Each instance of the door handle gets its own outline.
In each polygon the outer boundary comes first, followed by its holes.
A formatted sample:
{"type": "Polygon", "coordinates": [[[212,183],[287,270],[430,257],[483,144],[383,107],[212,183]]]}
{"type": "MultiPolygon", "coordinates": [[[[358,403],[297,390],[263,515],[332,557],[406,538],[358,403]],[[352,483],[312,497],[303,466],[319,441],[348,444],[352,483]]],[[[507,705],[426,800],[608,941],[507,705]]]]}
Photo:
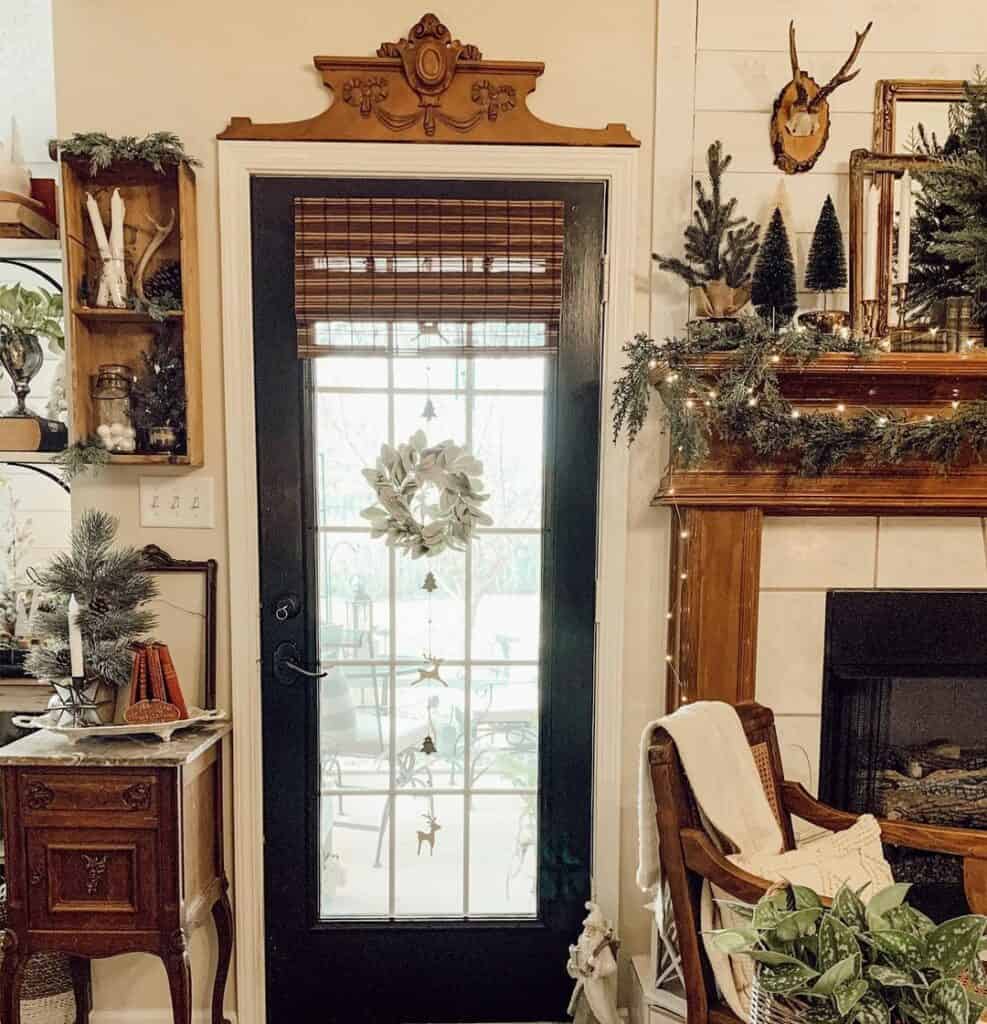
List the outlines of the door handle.
{"type": "Polygon", "coordinates": [[[274,617],[279,622],[284,622],[297,616],[301,610],[301,601],[297,594],[289,592],[281,595],[277,598],[274,604],[274,617]]]}
{"type": "Polygon", "coordinates": [[[282,642],[275,648],[273,666],[275,678],[284,685],[292,685],[296,680],[297,675],[308,678],[319,679],[327,676],[329,672],[308,669],[298,663],[300,656],[296,645],[290,642],[282,642]]]}

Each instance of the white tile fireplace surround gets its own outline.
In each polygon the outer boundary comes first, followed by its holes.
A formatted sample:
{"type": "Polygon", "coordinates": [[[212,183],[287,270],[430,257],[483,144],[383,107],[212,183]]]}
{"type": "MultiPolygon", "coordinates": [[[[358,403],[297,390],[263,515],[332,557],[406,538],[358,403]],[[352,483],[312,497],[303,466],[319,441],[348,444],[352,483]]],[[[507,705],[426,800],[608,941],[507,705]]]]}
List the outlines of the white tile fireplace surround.
{"type": "Polygon", "coordinates": [[[838,588],[987,588],[987,532],[982,518],[822,517],[766,517],[763,526],[756,678],[756,699],[774,710],[786,777],[803,783],[814,795],[818,787],[826,590],[838,588]]]}

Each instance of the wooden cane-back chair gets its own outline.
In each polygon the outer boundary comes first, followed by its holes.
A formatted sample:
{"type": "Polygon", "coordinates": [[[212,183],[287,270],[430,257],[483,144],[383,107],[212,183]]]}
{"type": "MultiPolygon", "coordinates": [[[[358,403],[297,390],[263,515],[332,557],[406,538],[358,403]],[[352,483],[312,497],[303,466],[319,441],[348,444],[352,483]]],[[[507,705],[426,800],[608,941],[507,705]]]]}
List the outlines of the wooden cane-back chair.
{"type": "MultiPolygon", "coordinates": [[[[719,848],[722,841],[710,835],[703,824],[671,736],[660,727],[655,730],[649,752],[652,783],[656,799],[662,870],[673,904],[688,1005],[688,1024],[737,1024],[738,1018],[720,1001],[700,933],[700,902],[704,879],[714,883],[739,900],[754,903],[772,883],[734,866],[719,848]]],[[[800,784],[784,781],[772,710],[755,703],[744,703],[736,706],[769,801],[781,827],[786,849],[795,849],[792,816],[838,832],[854,824],[858,816],[819,803],[800,784]]],[[[987,832],[879,819],[884,842],[899,846],[963,857],[965,895],[972,911],[987,914],[987,832]]]]}

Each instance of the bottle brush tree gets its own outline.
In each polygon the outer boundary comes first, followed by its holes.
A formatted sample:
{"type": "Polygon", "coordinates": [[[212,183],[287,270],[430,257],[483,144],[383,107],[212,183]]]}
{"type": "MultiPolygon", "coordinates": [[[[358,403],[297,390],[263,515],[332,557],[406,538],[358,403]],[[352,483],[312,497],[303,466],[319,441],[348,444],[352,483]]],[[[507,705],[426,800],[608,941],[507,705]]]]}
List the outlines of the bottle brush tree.
{"type": "Polygon", "coordinates": [[[831,196],[827,195],[815,228],[807,263],[805,285],[808,290],[822,293],[825,309],[828,294],[846,287],[848,279],[846,258],[841,227],[831,196]]]}
{"type": "Polygon", "coordinates": [[[138,425],[146,429],[165,426],[180,430],[185,428],[186,397],[183,352],[179,337],[170,323],[158,324],[150,351],[142,353],[144,371],[136,390],[134,405],[138,425]]]}
{"type": "Polygon", "coordinates": [[[722,176],[731,163],[731,155],[722,155],[722,143],[716,140],[707,150],[709,192],[701,179],[695,182],[696,204],[692,221],[685,229],[684,259],[652,254],[660,269],[677,275],[691,287],[703,288],[713,315],[733,314],[747,302],[751,268],[758,249],[759,225],[736,213],[737,198],[722,199],[722,176]]]}
{"type": "Polygon", "coordinates": [[[144,557],[137,547],[113,547],[118,520],[99,509],[86,509],[72,533],[70,552],[56,555],[46,568],[36,573],[36,582],[45,598],[38,613],[37,632],[43,641],[32,648],[25,662],[28,673],[39,678],[58,679],[71,676],[68,612],[69,599],[74,595],[80,607],[79,617],[86,677],[100,679],[120,687],[130,683],[134,643],[145,640],[156,624],[156,616],[144,606],[158,594],[156,581],[144,571],[144,557]]]}
{"type": "Polygon", "coordinates": [[[797,308],[797,294],[794,262],[788,237],[780,209],[776,208],[764,237],[754,271],[751,294],[751,300],[762,319],[776,327],[787,324],[792,318],[797,308]]]}

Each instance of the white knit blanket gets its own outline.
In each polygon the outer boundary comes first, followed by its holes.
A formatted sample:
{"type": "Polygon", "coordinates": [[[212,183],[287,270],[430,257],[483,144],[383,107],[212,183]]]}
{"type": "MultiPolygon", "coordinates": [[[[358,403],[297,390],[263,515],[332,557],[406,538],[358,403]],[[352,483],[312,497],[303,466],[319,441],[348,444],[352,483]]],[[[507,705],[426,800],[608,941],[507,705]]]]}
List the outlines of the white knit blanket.
{"type": "Polygon", "coordinates": [[[734,707],[722,702],[701,701],[683,706],[675,712],[645,726],[641,742],[639,797],[639,858],[637,880],[642,889],[649,890],[661,882],[655,796],[653,791],[648,753],[654,729],[659,725],[671,735],[701,812],[718,833],[730,841],[742,855],[781,853],[784,843],[782,833],[769,804],[744,730],[734,707]]]}

